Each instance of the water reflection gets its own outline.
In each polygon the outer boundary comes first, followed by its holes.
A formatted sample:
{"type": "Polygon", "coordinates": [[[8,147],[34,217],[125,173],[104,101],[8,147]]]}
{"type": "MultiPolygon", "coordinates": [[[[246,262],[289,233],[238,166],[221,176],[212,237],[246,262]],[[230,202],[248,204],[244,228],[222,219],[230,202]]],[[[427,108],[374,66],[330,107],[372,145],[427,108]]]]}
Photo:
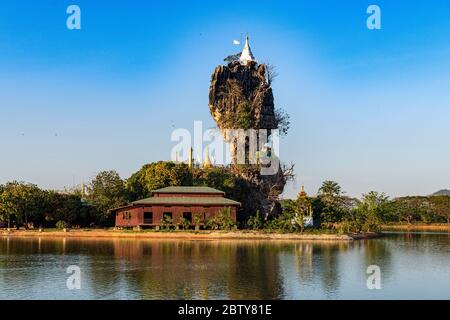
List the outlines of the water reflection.
{"type": "Polygon", "coordinates": [[[239,241],[172,241],[125,239],[108,239],[38,238],[0,238],[0,299],[7,299],[245,299],[272,299],[401,298],[416,294],[418,298],[428,298],[420,295],[421,282],[426,281],[432,298],[450,298],[448,291],[450,275],[448,256],[450,239],[448,234],[438,235],[397,234],[374,240],[347,242],[239,241]],[[368,290],[365,285],[367,277],[366,267],[373,264],[380,266],[383,273],[383,293],[368,290]],[[70,265],[79,265],[82,271],[82,289],[73,291],[66,289],[66,268],[70,265]],[[427,263],[415,263],[423,276],[417,283],[406,282],[405,272],[411,275],[418,270],[410,271],[410,259],[421,259],[427,263]],[[427,276],[431,269],[434,277],[427,276]]]}
{"type": "Polygon", "coordinates": [[[282,290],[282,285],[279,277],[277,255],[277,250],[270,246],[257,242],[252,243],[226,242],[150,241],[113,241],[116,272],[128,274],[128,284],[133,287],[133,291],[139,294],[139,298],[148,299],[155,298],[154,293],[158,293],[157,298],[176,299],[180,298],[193,299],[225,298],[236,299],[255,299],[259,298],[270,299],[277,298],[282,290]]]}

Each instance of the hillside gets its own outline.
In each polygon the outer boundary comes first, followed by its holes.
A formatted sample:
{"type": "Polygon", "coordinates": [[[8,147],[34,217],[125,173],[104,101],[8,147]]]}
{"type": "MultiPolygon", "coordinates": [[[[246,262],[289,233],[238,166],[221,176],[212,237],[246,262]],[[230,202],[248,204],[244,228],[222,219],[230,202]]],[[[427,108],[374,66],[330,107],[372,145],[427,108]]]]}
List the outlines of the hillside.
{"type": "Polygon", "coordinates": [[[432,194],[432,196],[440,196],[445,195],[450,196],[450,190],[446,189],[441,189],[443,190],[440,190],[432,194]]]}

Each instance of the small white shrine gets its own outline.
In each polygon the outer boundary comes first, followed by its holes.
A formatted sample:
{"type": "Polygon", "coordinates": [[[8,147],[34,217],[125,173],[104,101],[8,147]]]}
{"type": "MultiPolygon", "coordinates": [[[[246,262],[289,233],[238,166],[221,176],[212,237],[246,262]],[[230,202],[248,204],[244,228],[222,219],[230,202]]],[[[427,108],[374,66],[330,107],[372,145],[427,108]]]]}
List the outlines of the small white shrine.
{"type": "Polygon", "coordinates": [[[257,62],[253,55],[250,48],[249,43],[249,38],[247,34],[246,39],[246,41],[241,55],[239,60],[242,65],[246,65],[251,61],[257,62]]]}

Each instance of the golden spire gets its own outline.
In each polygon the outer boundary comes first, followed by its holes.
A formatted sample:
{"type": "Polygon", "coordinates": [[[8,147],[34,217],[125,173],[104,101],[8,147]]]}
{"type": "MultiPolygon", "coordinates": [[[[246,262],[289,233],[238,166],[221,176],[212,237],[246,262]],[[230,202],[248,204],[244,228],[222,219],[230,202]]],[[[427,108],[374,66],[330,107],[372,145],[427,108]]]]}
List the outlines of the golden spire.
{"type": "Polygon", "coordinates": [[[86,196],[86,188],[85,183],[83,178],[81,186],[81,195],[82,197],[86,196]]]}
{"type": "Polygon", "coordinates": [[[193,149],[191,145],[189,152],[189,156],[188,163],[189,168],[192,168],[193,166],[193,149]]]}
{"type": "Polygon", "coordinates": [[[203,164],[203,168],[208,169],[206,168],[211,168],[212,166],[212,165],[209,155],[209,146],[207,146],[205,152],[205,156],[203,164]]]}
{"type": "Polygon", "coordinates": [[[307,193],[305,192],[304,185],[302,185],[301,190],[299,194],[299,197],[307,197],[307,193]]]}

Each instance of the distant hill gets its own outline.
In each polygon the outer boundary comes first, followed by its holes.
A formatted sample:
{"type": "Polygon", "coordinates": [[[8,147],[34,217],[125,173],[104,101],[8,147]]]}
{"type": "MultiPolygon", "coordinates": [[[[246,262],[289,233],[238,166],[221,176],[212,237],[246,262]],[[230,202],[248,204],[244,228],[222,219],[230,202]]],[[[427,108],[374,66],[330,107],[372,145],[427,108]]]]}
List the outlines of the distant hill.
{"type": "Polygon", "coordinates": [[[443,190],[440,190],[432,194],[432,196],[440,196],[445,195],[450,196],[450,190],[446,189],[441,189],[443,190]]]}

